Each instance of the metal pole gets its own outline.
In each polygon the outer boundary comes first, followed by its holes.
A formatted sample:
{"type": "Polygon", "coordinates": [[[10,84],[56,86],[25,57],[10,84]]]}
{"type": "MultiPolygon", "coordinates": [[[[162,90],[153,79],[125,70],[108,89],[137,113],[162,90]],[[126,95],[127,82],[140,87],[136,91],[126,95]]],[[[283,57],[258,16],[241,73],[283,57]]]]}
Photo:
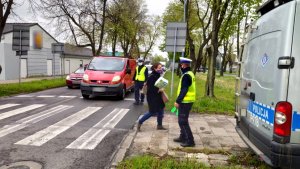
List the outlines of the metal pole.
{"type": "Polygon", "coordinates": [[[174,44],[173,59],[172,73],[172,77],[171,90],[170,95],[172,99],[173,93],[173,89],[174,75],[175,60],[176,53],[177,41],[177,33],[178,27],[176,27],[174,40],[174,44]]]}
{"type": "MultiPolygon", "coordinates": [[[[186,11],[187,4],[187,0],[184,0],[184,11],[183,22],[186,22],[186,15],[187,9],[186,11]]],[[[184,57],[184,55],[185,51],[183,52],[182,53],[182,57],[184,57]]]]}
{"type": "Polygon", "coordinates": [[[22,32],[20,29],[20,45],[19,50],[20,48],[19,53],[19,85],[21,82],[21,58],[22,52],[21,54],[22,50],[22,32]]]}
{"type": "Polygon", "coordinates": [[[53,71],[53,76],[55,79],[55,54],[53,52],[53,61],[52,59],[53,67],[52,65],[53,70],[52,73],[53,71]]]}

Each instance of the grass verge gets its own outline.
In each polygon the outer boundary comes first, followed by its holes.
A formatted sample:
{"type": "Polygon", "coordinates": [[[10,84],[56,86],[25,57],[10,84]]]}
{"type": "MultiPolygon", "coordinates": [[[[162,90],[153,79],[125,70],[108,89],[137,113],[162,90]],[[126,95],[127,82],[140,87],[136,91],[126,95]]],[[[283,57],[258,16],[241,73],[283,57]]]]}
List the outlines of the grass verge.
{"type": "Polygon", "coordinates": [[[195,159],[181,159],[181,160],[173,157],[167,156],[161,157],[150,155],[145,155],[141,156],[137,156],[129,158],[119,163],[119,164],[116,169],[173,169],[227,169],[239,169],[252,168],[267,169],[271,169],[267,165],[262,162],[256,161],[255,160],[255,156],[251,155],[247,156],[251,158],[246,158],[241,155],[239,156],[231,156],[229,160],[229,165],[225,166],[224,165],[220,166],[208,166],[207,164],[200,162],[195,159]]]}
{"type": "MultiPolygon", "coordinates": [[[[215,94],[214,98],[205,97],[204,95],[206,78],[206,74],[200,73],[196,73],[196,101],[193,105],[191,112],[197,113],[214,114],[219,114],[234,115],[234,106],[235,98],[234,94],[235,82],[235,77],[231,76],[216,76],[215,83],[215,89],[214,87],[215,94]]],[[[165,89],[169,96],[170,101],[166,105],[166,110],[170,111],[174,105],[177,95],[177,90],[179,82],[180,77],[175,74],[174,75],[173,97],[170,96],[171,90],[171,73],[167,72],[164,77],[169,80],[169,86],[165,89]]]]}
{"type": "Polygon", "coordinates": [[[29,82],[16,83],[4,84],[0,84],[0,97],[9,96],[18,94],[22,94],[40,91],[47,89],[65,86],[66,84],[65,79],[63,78],[58,78],[56,79],[48,79],[40,80],[29,82]]]}

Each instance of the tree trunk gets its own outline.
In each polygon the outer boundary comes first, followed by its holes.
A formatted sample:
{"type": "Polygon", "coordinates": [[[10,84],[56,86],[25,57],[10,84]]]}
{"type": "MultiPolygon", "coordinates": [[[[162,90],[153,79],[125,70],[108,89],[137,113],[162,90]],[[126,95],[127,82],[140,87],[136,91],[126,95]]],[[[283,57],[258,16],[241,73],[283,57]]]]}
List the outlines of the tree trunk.
{"type": "Polygon", "coordinates": [[[227,60],[226,59],[229,42],[229,41],[227,38],[224,43],[224,50],[222,60],[220,71],[220,76],[223,76],[225,71],[226,71],[226,64],[227,60]]]}
{"type": "Polygon", "coordinates": [[[106,6],[107,0],[103,0],[103,5],[102,20],[101,31],[100,35],[100,39],[99,46],[97,51],[97,55],[99,55],[102,49],[102,46],[104,34],[105,23],[106,17],[106,6]]]}
{"type": "Polygon", "coordinates": [[[214,50],[214,45],[210,45],[207,50],[208,54],[208,72],[206,84],[205,89],[205,95],[210,97],[214,97],[214,86],[215,74],[216,58],[214,56],[215,51],[214,50]]]}
{"type": "Polygon", "coordinates": [[[1,10],[0,8],[0,41],[1,43],[2,35],[3,31],[8,17],[11,11],[12,3],[13,5],[13,0],[8,0],[10,1],[6,2],[7,4],[5,9],[5,13],[3,10],[4,8],[4,2],[1,1],[0,6],[1,10]],[[2,13],[4,12],[4,14],[2,13]]]}

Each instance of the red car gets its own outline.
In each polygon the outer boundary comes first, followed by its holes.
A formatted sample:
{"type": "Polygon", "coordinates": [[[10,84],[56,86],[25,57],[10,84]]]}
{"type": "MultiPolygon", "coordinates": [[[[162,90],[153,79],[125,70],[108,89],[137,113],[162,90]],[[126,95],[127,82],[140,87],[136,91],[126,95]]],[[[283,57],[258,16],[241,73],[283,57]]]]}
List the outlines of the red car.
{"type": "Polygon", "coordinates": [[[70,88],[80,88],[81,81],[83,78],[84,73],[84,69],[83,67],[79,67],[74,73],[72,73],[66,77],[66,83],[69,89],[70,88]]]}
{"type": "Polygon", "coordinates": [[[94,57],[87,67],[83,76],[83,80],[81,82],[81,91],[83,98],[87,99],[91,96],[116,96],[120,98],[120,99],[124,99],[126,92],[133,90],[134,86],[133,76],[134,76],[136,66],[136,62],[134,59],[130,59],[121,57],[115,57],[97,56],[99,57],[94,57]]]}

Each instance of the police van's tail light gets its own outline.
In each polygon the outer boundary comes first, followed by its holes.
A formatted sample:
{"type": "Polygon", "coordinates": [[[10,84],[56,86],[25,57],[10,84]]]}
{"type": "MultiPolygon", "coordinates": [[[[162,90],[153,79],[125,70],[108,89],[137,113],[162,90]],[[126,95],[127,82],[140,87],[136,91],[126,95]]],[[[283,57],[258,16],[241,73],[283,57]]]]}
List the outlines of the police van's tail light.
{"type": "Polygon", "coordinates": [[[287,137],[285,136],[290,136],[291,132],[291,128],[292,112],[292,105],[288,102],[278,102],[275,109],[274,126],[274,134],[278,134],[276,135],[281,136],[287,137]]]}

